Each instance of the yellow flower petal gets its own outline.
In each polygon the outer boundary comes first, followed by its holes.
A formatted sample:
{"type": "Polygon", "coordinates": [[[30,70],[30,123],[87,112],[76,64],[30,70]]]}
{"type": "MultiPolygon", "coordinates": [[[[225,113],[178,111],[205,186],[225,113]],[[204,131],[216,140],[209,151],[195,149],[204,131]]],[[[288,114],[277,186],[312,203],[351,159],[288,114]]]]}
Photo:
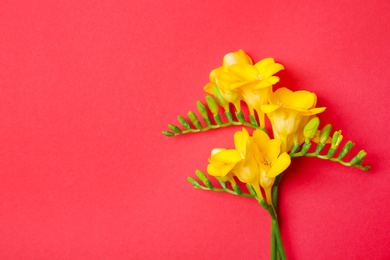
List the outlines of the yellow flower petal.
{"type": "Polygon", "coordinates": [[[326,110],[326,107],[323,107],[319,108],[314,108],[309,110],[311,114],[316,114],[321,113],[326,110]]]}
{"type": "Polygon", "coordinates": [[[221,165],[209,164],[207,167],[207,172],[211,175],[217,177],[223,177],[227,175],[232,169],[235,166],[233,165],[221,165]]]}
{"type": "Polygon", "coordinates": [[[254,66],[257,70],[257,71],[261,73],[262,72],[263,72],[267,65],[275,63],[274,59],[270,57],[271,58],[267,58],[263,59],[255,64],[254,66]]]}
{"type": "Polygon", "coordinates": [[[242,159],[238,151],[237,151],[233,149],[228,149],[224,150],[214,154],[211,158],[211,162],[215,162],[228,164],[232,164],[236,163],[240,160],[242,159]]]}
{"type": "Polygon", "coordinates": [[[208,83],[204,86],[203,90],[208,93],[211,94],[213,94],[213,90],[212,89],[215,84],[209,83],[208,83]]]}
{"type": "Polygon", "coordinates": [[[273,84],[269,81],[267,80],[269,79],[266,79],[261,81],[259,80],[255,82],[257,83],[254,87],[255,89],[259,89],[268,88],[272,86],[273,84]]]}
{"type": "Polygon", "coordinates": [[[226,54],[223,59],[223,67],[228,67],[234,64],[247,64],[251,65],[253,64],[252,60],[244,51],[240,49],[239,51],[231,53],[226,54]]]}
{"type": "Polygon", "coordinates": [[[268,160],[268,161],[272,162],[277,159],[280,153],[281,149],[281,141],[277,139],[272,139],[264,144],[262,147],[262,151],[263,151],[265,156],[268,160]]]}
{"type": "Polygon", "coordinates": [[[228,69],[229,72],[236,76],[240,79],[244,81],[249,81],[258,79],[259,75],[258,71],[252,66],[248,64],[237,64],[230,66],[228,69]]]}
{"type": "Polygon", "coordinates": [[[285,98],[288,98],[288,105],[285,107],[293,108],[306,109],[310,109],[314,107],[315,107],[317,99],[315,94],[307,91],[297,91],[285,98]]]}
{"type": "Polygon", "coordinates": [[[260,144],[265,143],[269,141],[270,141],[270,139],[268,135],[263,130],[257,129],[253,132],[253,137],[255,141],[256,144],[260,144]]]}
{"type": "Polygon", "coordinates": [[[271,169],[267,172],[267,177],[270,178],[274,178],[287,169],[291,162],[291,159],[289,155],[285,152],[284,152],[275,160],[272,163],[271,169]]]}
{"type": "Polygon", "coordinates": [[[249,135],[248,131],[244,128],[242,128],[242,131],[237,131],[234,135],[234,140],[235,148],[238,152],[243,159],[246,155],[246,151],[247,143],[249,136],[249,135]]]}
{"type": "Polygon", "coordinates": [[[262,104],[261,109],[263,112],[264,113],[271,113],[275,111],[281,107],[277,105],[263,105],[262,104]]]}
{"type": "Polygon", "coordinates": [[[273,63],[268,65],[262,70],[258,72],[261,74],[262,78],[267,78],[280,71],[284,69],[283,65],[277,63],[273,63]]]}
{"type": "Polygon", "coordinates": [[[251,157],[247,159],[246,159],[243,164],[239,164],[234,170],[234,174],[241,182],[246,183],[251,183],[259,179],[259,171],[257,161],[251,157]]]}

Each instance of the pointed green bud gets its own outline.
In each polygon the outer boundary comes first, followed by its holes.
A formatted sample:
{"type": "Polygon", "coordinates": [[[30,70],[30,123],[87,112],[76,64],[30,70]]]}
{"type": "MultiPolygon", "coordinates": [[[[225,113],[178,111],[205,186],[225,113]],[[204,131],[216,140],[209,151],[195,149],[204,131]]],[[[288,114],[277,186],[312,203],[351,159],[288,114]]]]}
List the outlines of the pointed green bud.
{"type": "Polygon", "coordinates": [[[189,177],[187,178],[188,182],[190,182],[195,188],[199,188],[202,187],[200,183],[191,177],[189,177]]]}
{"type": "Polygon", "coordinates": [[[182,130],[176,126],[175,125],[169,124],[168,127],[173,131],[177,133],[182,133],[182,130]]]}
{"type": "Polygon", "coordinates": [[[254,126],[258,126],[258,123],[256,117],[253,115],[249,115],[249,117],[251,124],[256,125],[254,126]]]}
{"type": "Polygon", "coordinates": [[[222,125],[223,123],[221,118],[219,114],[215,114],[214,117],[215,120],[218,125],[222,125]]]}
{"type": "Polygon", "coordinates": [[[203,172],[199,170],[196,170],[196,174],[199,179],[210,189],[213,189],[214,187],[211,182],[203,172]]]}
{"type": "Polygon", "coordinates": [[[209,118],[207,109],[203,103],[199,101],[197,101],[197,104],[198,110],[202,116],[207,125],[210,126],[211,124],[211,122],[209,118]]]}
{"type": "Polygon", "coordinates": [[[326,158],[331,158],[336,152],[336,150],[332,148],[329,148],[328,152],[326,156],[328,157],[326,158]]]}
{"type": "Polygon", "coordinates": [[[236,111],[236,115],[238,119],[241,123],[244,123],[245,121],[244,115],[243,115],[242,111],[236,111]]]}
{"type": "Polygon", "coordinates": [[[195,126],[196,127],[199,129],[202,129],[203,128],[194,112],[190,111],[188,112],[188,116],[192,122],[195,126]]]}
{"type": "Polygon", "coordinates": [[[300,152],[301,153],[304,155],[307,153],[310,148],[311,144],[312,143],[304,143],[300,152]]]}
{"type": "Polygon", "coordinates": [[[207,109],[206,108],[202,102],[198,101],[197,100],[197,104],[196,102],[198,110],[202,116],[203,117],[207,117],[208,115],[207,109]]]}
{"type": "Polygon", "coordinates": [[[342,133],[341,135],[341,130],[334,132],[332,139],[332,142],[331,147],[333,150],[337,150],[337,149],[343,138],[342,133]]]}
{"type": "Polygon", "coordinates": [[[240,188],[237,184],[233,183],[232,186],[235,192],[240,195],[241,193],[242,195],[242,190],[240,188]]]}
{"type": "Polygon", "coordinates": [[[329,137],[330,133],[332,130],[332,126],[331,124],[327,124],[321,131],[320,133],[319,140],[320,143],[325,144],[329,137]]]}
{"type": "Polygon", "coordinates": [[[257,198],[257,196],[256,192],[252,186],[251,184],[247,183],[246,186],[248,190],[253,197],[257,198]]]}
{"type": "Polygon", "coordinates": [[[229,122],[233,122],[233,117],[231,112],[229,111],[225,111],[226,118],[227,118],[229,122]]]}
{"type": "Polygon", "coordinates": [[[364,150],[362,150],[350,161],[350,165],[352,166],[356,164],[361,164],[364,158],[367,154],[364,150]]]}
{"type": "Polygon", "coordinates": [[[222,187],[223,189],[227,189],[228,188],[226,183],[223,181],[218,179],[218,181],[222,187]]]}
{"type": "Polygon", "coordinates": [[[211,111],[214,115],[218,114],[218,105],[214,98],[210,97],[212,96],[206,95],[206,101],[211,111]]]}
{"type": "Polygon", "coordinates": [[[315,155],[316,153],[317,155],[322,151],[325,146],[326,145],[320,142],[317,144],[317,146],[315,151],[315,155]]]}
{"type": "Polygon", "coordinates": [[[313,139],[315,135],[317,132],[320,122],[319,118],[317,117],[315,117],[309,121],[305,126],[303,132],[305,139],[305,143],[310,143],[311,139],[313,139]]]}
{"type": "Polygon", "coordinates": [[[189,123],[181,116],[179,114],[178,119],[178,120],[182,125],[183,127],[187,129],[191,129],[191,127],[189,123]]]}
{"type": "Polygon", "coordinates": [[[175,134],[169,131],[162,131],[162,134],[166,136],[175,136],[175,134]]]}
{"type": "Polygon", "coordinates": [[[299,143],[294,143],[291,149],[290,154],[291,155],[297,152],[300,146],[299,143]]]}
{"type": "Polygon", "coordinates": [[[354,145],[354,143],[350,141],[348,141],[344,146],[339,155],[338,158],[339,159],[341,160],[342,159],[346,156],[353,147],[354,145]]]}
{"type": "Polygon", "coordinates": [[[226,102],[226,101],[221,94],[217,86],[215,84],[212,89],[215,97],[216,97],[219,103],[224,109],[225,111],[229,111],[229,103],[226,102]]]}

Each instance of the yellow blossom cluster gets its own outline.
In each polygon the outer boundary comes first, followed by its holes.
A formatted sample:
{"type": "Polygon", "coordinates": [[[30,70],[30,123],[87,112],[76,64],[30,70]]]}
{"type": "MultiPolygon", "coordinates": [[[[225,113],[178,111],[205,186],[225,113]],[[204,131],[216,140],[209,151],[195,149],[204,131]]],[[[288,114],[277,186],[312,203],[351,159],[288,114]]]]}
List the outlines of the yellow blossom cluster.
{"type": "Polygon", "coordinates": [[[216,95],[221,96],[225,105],[230,103],[234,104],[236,110],[240,111],[240,104],[243,100],[247,105],[252,116],[258,116],[261,128],[266,129],[264,116],[267,115],[271,123],[274,140],[270,138],[264,130],[255,130],[251,137],[245,128],[234,134],[235,149],[216,148],[212,152],[207,169],[208,173],[224,181],[234,182],[233,176],[237,177],[240,181],[252,185],[259,197],[263,197],[260,188],[264,190],[267,202],[272,204],[271,191],[276,176],[283,172],[290,164],[290,157],[287,153],[291,150],[292,144],[300,144],[304,141],[303,128],[317,114],[325,111],[324,107],[316,108],[317,97],[314,93],[306,91],[292,91],[284,87],[273,91],[273,85],[279,82],[279,77],[273,75],[284,69],[283,65],[276,63],[273,58],[266,58],[254,64],[251,58],[243,50],[225,55],[221,66],[210,73],[210,82],[203,88],[206,92],[216,95]]]}

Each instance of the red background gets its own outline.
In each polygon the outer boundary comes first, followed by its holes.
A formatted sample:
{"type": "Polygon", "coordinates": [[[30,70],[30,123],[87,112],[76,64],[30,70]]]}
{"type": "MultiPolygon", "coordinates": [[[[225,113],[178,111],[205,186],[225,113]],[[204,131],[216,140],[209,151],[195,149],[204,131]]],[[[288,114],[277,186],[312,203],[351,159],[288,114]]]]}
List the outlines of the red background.
{"type": "Polygon", "coordinates": [[[286,70],[279,74],[282,80],[276,87],[286,86],[294,90],[304,89],[316,92],[320,106],[329,107],[321,116],[322,124],[332,123],[336,129],[343,129],[344,137],[357,143],[354,150],[367,149],[366,163],[374,168],[368,173],[334,163],[313,158],[302,158],[294,160],[281,185],[280,206],[281,230],[288,259],[390,259],[390,248],[388,131],[389,127],[390,1],[296,1],[292,4],[286,1],[154,1],[3,1],[0,8],[0,259],[269,259],[270,217],[254,201],[229,195],[195,190],[185,179],[198,169],[205,170],[210,150],[215,147],[229,147],[233,145],[232,134],[239,128],[230,128],[171,138],[161,135],[169,123],[176,123],[176,116],[196,109],[195,102],[204,99],[203,87],[210,71],[220,65],[223,55],[242,48],[256,61],[271,56],[284,65],[286,70]]]}

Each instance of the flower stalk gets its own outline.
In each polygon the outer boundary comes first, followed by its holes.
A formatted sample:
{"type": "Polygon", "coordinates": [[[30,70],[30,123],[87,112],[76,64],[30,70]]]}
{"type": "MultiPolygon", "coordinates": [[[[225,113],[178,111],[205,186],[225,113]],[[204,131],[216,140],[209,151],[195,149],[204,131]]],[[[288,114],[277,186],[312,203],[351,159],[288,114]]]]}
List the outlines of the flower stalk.
{"type": "Polygon", "coordinates": [[[256,199],[259,205],[269,212],[271,219],[271,260],[285,260],[286,256],[281,236],[277,212],[279,185],[285,171],[291,163],[291,159],[304,156],[311,157],[337,162],[345,166],[350,166],[366,171],[371,167],[362,165],[363,160],[367,154],[365,150],[361,150],[347,161],[348,155],[355,144],[350,140],[343,145],[340,145],[343,139],[341,130],[332,133],[332,125],[328,124],[319,131],[320,121],[317,115],[325,111],[326,107],[317,107],[317,94],[305,90],[293,91],[287,88],[283,87],[273,91],[273,85],[279,82],[279,77],[274,74],[284,69],[283,65],[275,62],[273,58],[265,58],[256,63],[243,51],[239,50],[224,56],[221,66],[211,71],[210,75],[210,82],[204,86],[204,90],[207,94],[205,104],[197,100],[198,115],[191,111],[187,115],[187,119],[182,116],[178,116],[178,120],[182,128],[172,124],[168,124],[169,130],[162,133],[167,136],[174,136],[231,126],[244,126],[255,130],[251,135],[245,127],[234,134],[234,148],[216,148],[212,150],[207,169],[209,176],[215,177],[218,183],[211,181],[206,174],[198,170],[196,172],[197,179],[188,176],[188,181],[197,189],[228,193],[232,195],[256,199]],[[266,115],[272,127],[272,136],[268,135],[265,117],[266,115]],[[249,115],[243,114],[242,105],[246,106],[249,115]],[[204,120],[204,124],[200,122],[199,118],[204,120]],[[245,189],[242,184],[247,185],[245,189]]]}

